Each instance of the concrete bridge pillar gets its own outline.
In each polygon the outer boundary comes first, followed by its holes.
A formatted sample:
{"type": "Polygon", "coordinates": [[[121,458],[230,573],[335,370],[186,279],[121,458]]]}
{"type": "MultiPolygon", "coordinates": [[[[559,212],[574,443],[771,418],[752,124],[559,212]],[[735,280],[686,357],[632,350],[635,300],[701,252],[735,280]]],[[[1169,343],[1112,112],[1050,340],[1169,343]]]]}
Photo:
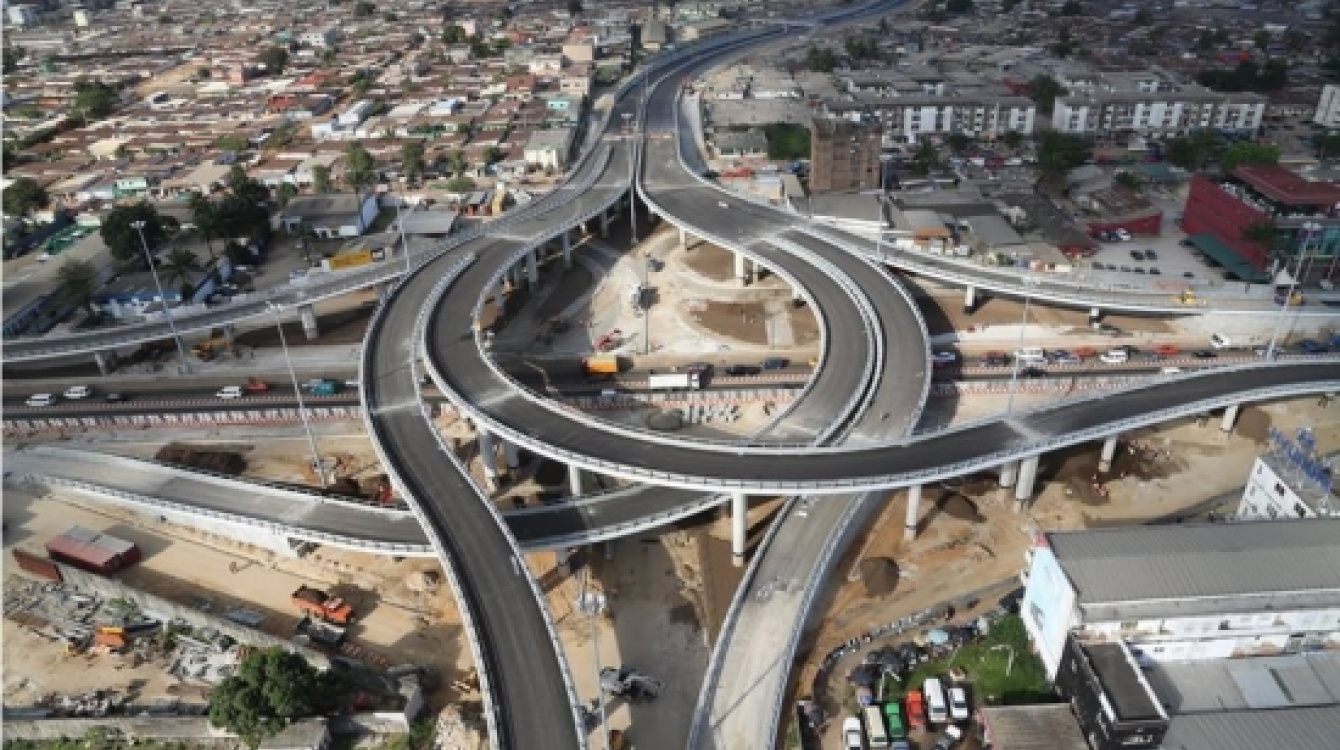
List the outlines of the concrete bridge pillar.
{"type": "Polygon", "coordinates": [[[1095,323],[1099,322],[1102,316],[1101,308],[1096,307],[1091,307],[1089,313],[1089,319],[1090,323],[1095,323]]]}
{"type": "Polygon", "coordinates": [[[498,315],[501,316],[505,310],[506,299],[503,281],[501,279],[495,284],[494,291],[494,297],[495,307],[498,315]]]}
{"type": "Polygon", "coordinates": [[[919,520],[919,507],[922,496],[922,485],[916,485],[908,488],[908,501],[905,522],[904,541],[911,541],[916,539],[919,520]]]}
{"type": "Polygon", "coordinates": [[[564,230],[561,237],[564,267],[566,269],[571,269],[572,265],[572,251],[569,230],[564,230]]]}
{"type": "Polygon", "coordinates": [[[734,256],[734,272],[737,279],[739,280],[740,286],[747,286],[749,279],[746,263],[746,258],[743,254],[737,253],[734,256]]]}
{"type": "Polygon", "coordinates": [[[602,210],[600,217],[601,236],[606,239],[609,235],[609,232],[611,220],[608,210],[602,210]]]}
{"type": "Polygon", "coordinates": [[[1226,407],[1221,424],[1221,429],[1223,432],[1230,433],[1233,431],[1240,409],[1240,405],[1236,404],[1226,407]]]}
{"type": "Polygon", "coordinates": [[[481,465],[489,490],[496,490],[498,486],[498,479],[496,445],[493,435],[485,430],[480,429],[477,434],[477,440],[481,465]]]}
{"type": "Polygon", "coordinates": [[[101,352],[94,352],[94,358],[99,370],[100,374],[106,376],[116,369],[116,355],[114,351],[109,351],[101,352]]]}
{"type": "Polygon", "coordinates": [[[319,328],[313,305],[307,304],[298,306],[301,322],[305,336],[309,340],[316,340],[319,336],[319,328]]]}
{"type": "Polygon", "coordinates": [[[503,444],[505,460],[506,465],[510,471],[514,471],[520,467],[520,455],[518,445],[513,442],[504,440],[503,444]]]}
{"type": "Polygon", "coordinates": [[[1019,471],[1020,463],[1018,460],[1003,463],[1000,468],[999,486],[1003,488],[1010,488],[1014,486],[1019,471]]]}
{"type": "Polygon", "coordinates": [[[976,295],[976,289],[972,286],[968,286],[965,291],[964,310],[964,314],[971,314],[975,311],[976,295]]]}
{"type": "Polygon", "coordinates": [[[376,285],[379,302],[385,302],[390,295],[393,285],[391,282],[382,282],[376,285]]]}
{"type": "Polygon", "coordinates": [[[526,257],[526,272],[528,281],[531,286],[538,286],[539,281],[538,270],[538,263],[537,250],[531,250],[526,257]]]}
{"type": "Polygon", "coordinates": [[[1019,464],[1019,472],[1018,479],[1015,489],[1015,504],[1014,508],[1016,512],[1022,511],[1031,499],[1033,495],[1040,458],[1040,454],[1022,460],[1019,464]]]}
{"type": "Polygon", "coordinates": [[[687,251],[688,234],[684,228],[678,228],[679,246],[680,251],[687,251]]]}
{"type": "Polygon", "coordinates": [[[1105,440],[1102,447],[1098,469],[1101,473],[1110,471],[1112,463],[1114,459],[1118,443],[1119,435],[1112,435],[1105,440]]]}
{"type": "Polygon", "coordinates": [[[570,494],[573,496],[580,496],[582,492],[581,467],[571,463],[568,467],[570,494]]]}
{"type": "Polygon", "coordinates": [[[747,538],[747,517],[748,507],[747,496],[743,493],[732,493],[732,512],[731,516],[732,530],[732,561],[737,568],[744,565],[747,538]]]}

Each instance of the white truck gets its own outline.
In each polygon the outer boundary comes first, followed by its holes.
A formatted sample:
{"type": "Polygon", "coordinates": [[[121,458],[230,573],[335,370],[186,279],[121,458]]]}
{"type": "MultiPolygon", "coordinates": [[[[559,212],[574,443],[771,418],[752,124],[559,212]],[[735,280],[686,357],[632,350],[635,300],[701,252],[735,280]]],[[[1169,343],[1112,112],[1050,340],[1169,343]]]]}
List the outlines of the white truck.
{"type": "Polygon", "coordinates": [[[668,374],[650,374],[648,380],[648,386],[650,390],[698,390],[700,386],[700,373],[696,371],[668,374]]]}

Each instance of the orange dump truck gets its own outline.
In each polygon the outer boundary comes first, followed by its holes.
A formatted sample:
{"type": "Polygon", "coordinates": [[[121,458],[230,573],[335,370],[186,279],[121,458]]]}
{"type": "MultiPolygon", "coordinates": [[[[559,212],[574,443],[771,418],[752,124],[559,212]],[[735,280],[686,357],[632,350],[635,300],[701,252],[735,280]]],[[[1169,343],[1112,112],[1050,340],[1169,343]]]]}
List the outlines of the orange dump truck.
{"type": "Polygon", "coordinates": [[[291,595],[293,604],[301,610],[307,612],[324,621],[340,625],[346,625],[354,621],[354,614],[352,606],[342,598],[330,596],[326,592],[303,585],[291,595]]]}
{"type": "Polygon", "coordinates": [[[604,355],[602,356],[593,356],[584,358],[582,362],[585,374],[589,376],[614,375],[619,373],[620,369],[618,357],[614,355],[604,355]]]}

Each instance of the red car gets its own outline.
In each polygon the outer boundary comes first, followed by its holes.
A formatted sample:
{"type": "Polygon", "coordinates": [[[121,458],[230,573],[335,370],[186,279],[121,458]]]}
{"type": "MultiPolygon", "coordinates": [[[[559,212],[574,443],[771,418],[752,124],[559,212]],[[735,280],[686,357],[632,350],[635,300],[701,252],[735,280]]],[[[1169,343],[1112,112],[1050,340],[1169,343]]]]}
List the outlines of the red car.
{"type": "Polygon", "coordinates": [[[905,697],[905,712],[909,727],[914,730],[925,730],[928,725],[926,708],[924,698],[920,691],[911,691],[905,697]]]}

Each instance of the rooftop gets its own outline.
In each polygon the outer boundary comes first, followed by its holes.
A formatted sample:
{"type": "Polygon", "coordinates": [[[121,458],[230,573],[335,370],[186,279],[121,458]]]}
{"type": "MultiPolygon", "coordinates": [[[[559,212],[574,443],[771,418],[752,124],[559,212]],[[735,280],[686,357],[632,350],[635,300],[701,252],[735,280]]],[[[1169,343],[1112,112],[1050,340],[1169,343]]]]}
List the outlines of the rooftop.
{"type": "Polygon", "coordinates": [[[1289,205],[1301,205],[1330,207],[1340,204],[1340,186],[1327,182],[1316,182],[1310,181],[1289,170],[1277,165],[1241,165],[1234,170],[1233,175],[1253,187],[1267,197],[1277,202],[1289,205]]]}
{"type": "Polygon", "coordinates": [[[1084,739],[1068,704],[1040,704],[1003,707],[982,707],[980,714],[987,736],[996,750],[1088,750],[1089,746],[1084,739]]]}
{"type": "Polygon", "coordinates": [[[1288,709],[1228,711],[1174,716],[1161,746],[1165,750],[1258,750],[1269,747],[1292,748],[1330,748],[1336,745],[1337,728],[1340,724],[1340,706],[1334,706],[1288,709]]]}
{"type": "Polygon", "coordinates": [[[1312,608],[1340,606],[1340,520],[1310,519],[1294,521],[1241,522],[1228,524],[1189,524],[1053,533],[1045,535],[1057,561],[1076,590],[1078,604],[1087,610],[1107,606],[1115,611],[1095,613],[1125,620],[1132,612],[1156,617],[1160,613],[1188,615],[1194,612],[1223,613],[1226,602],[1212,600],[1231,598],[1234,611],[1257,611],[1285,605],[1312,608]]]}
{"type": "Polygon", "coordinates": [[[1096,643],[1082,646],[1103,687],[1103,692],[1109,699],[1117,720],[1129,722],[1157,720],[1164,718],[1164,714],[1156,700],[1149,685],[1142,679],[1140,671],[1122,643],[1096,643]]]}
{"type": "Polygon", "coordinates": [[[1278,656],[1258,656],[1245,658],[1155,662],[1146,675],[1170,714],[1178,714],[1255,709],[1274,709],[1340,704],[1340,654],[1324,652],[1278,656]]]}

